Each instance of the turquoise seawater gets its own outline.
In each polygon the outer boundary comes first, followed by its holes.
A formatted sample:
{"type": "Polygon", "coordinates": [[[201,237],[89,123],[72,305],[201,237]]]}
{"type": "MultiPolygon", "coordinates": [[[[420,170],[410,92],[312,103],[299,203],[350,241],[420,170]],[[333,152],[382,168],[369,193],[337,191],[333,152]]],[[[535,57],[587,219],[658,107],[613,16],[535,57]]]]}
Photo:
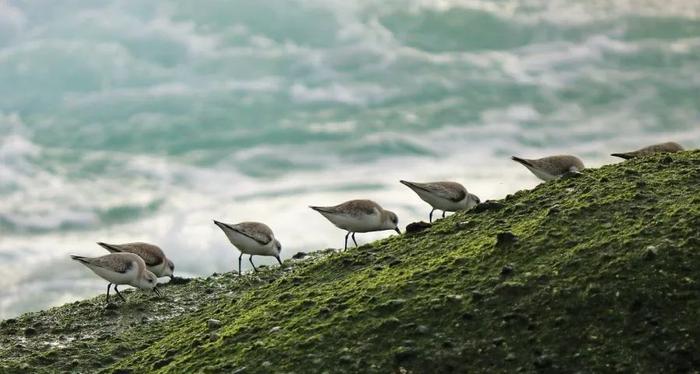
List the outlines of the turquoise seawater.
{"type": "MultiPolygon", "coordinates": [[[[104,283],[79,264],[70,261],[67,254],[99,255],[105,253],[95,242],[149,241],[159,244],[175,262],[179,276],[196,276],[232,270],[237,254],[211,220],[267,222],[283,244],[283,258],[300,251],[342,246],[344,234],[306,206],[334,204],[353,198],[372,198],[398,214],[402,225],[427,217],[429,208],[397,180],[456,180],[485,200],[537,185],[539,180],[508,158],[515,153],[528,158],[560,153],[578,154],[590,167],[618,161],[607,154],[670,139],[694,149],[700,142],[700,2],[687,0],[608,1],[596,0],[353,0],[176,0],[172,1],[0,0],[0,319],[104,292],[104,283]]],[[[357,235],[361,243],[392,233],[357,235]]],[[[259,264],[274,263],[260,257],[259,264]]]]}

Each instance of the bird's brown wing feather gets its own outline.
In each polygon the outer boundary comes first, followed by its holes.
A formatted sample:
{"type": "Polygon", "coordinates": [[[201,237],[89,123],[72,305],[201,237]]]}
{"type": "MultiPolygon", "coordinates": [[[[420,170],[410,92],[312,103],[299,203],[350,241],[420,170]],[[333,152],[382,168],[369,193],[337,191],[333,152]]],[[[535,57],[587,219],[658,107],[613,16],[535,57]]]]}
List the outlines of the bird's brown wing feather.
{"type": "Polygon", "coordinates": [[[228,226],[233,230],[254,240],[262,245],[269,244],[273,239],[273,235],[271,230],[267,226],[260,223],[247,222],[243,222],[235,225],[228,226]]]}

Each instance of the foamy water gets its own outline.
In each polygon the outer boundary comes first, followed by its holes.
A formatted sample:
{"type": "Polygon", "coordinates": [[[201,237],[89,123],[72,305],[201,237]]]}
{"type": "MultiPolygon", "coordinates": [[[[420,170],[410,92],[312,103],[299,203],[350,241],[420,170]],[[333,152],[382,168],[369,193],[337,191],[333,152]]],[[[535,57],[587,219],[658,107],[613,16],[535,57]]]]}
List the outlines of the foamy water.
{"type": "MultiPolygon", "coordinates": [[[[299,252],[342,246],[344,234],[306,206],[338,203],[353,198],[372,198],[398,214],[402,225],[427,217],[428,207],[397,180],[457,180],[485,201],[539,184],[537,179],[508,158],[513,154],[534,157],[557,153],[576,153],[591,167],[616,161],[607,154],[665,140],[675,140],[692,149],[700,143],[700,5],[690,1],[474,1],[470,0],[352,1],[130,1],[0,1],[0,195],[0,319],[104,292],[104,282],[68,258],[68,253],[99,255],[105,253],[95,242],[147,241],[159,244],[176,263],[176,273],[186,277],[233,270],[237,254],[211,219],[227,221],[257,220],[269,223],[282,243],[284,258],[299,252]]],[[[361,243],[392,234],[384,233],[357,235],[361,243]]]]}

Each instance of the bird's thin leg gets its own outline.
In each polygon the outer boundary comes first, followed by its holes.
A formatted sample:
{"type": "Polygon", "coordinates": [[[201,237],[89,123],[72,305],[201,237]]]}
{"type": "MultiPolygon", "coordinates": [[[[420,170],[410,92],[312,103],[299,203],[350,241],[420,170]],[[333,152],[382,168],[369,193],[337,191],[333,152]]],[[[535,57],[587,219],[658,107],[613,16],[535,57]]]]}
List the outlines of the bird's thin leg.
{"type": "Polygon", "coordinates": [[[124,302],[126,302],[126,300],[121,294],[118,289],[116,284],[115,283],[114,288],[115,291],[122,300],[124,302]]]}
{"type": "Polygon", "coordinates": [[[442,214],[442,218],[445,218],[446,211],[443,210],[442,214]]]}
{"type": "Polygon", "coordinates": [[[109,304],[109,295],[112,284],[113,283],[109,283],[107,287],[107,291],[106,300],[107,304],[109,304]]]}
{"type": "Polygon", "coordinates": [[[433,208],[430,213],[429,216],[429,222],[432,223],[432,218],[433,212],[436,210],[433,208]]]}
{"type": "Polygon", "coordinates": [[[253,267],[254,271],[258,272],[256,271],[258,271],[254,264],[252,260],[253,256],[254,255],[250,255],[249,260],[250,262],[253,267]]]}
{"type": "Polygon", "coordinates": [[[355,239],[355,233],[353,232],[351,236],[354,243],[357,248],[358,246],[358,245],[355,239]]]}
{"type": "Polygon", "coordinates": [[[351,232],[348,231],[348,232],[345,237],[345,241],[344,250],[347,250],[347,245],[348,237],[350,236],[351,232]]]}
{"type": "Polygon", "coordinates": [[[239,276],[243,275],[241,273],[241,264],[243,253],[241,253],[238,260],[238,264],[239,276]]]}

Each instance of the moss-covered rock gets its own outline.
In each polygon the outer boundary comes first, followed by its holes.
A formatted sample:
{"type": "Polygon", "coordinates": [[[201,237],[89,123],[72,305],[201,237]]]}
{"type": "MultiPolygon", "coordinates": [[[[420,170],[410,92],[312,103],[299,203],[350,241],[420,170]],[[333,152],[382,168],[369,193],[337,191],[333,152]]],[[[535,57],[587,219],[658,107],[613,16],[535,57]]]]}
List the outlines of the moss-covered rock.
{"type": "Polygon", "coordinates": [[[264,268],[258,273],[239,277],[227,274],[168,285],[161,300],[139,292],[127,292],[128,303],[105,309],[103,296],[0,322],[0,372],[119,372],[226,373],[401,372],[682,372],[700,369],[700,152],[696,151],[639,159],[584,172],[580,177],[555,181],[486,204],[470,212],[455,214],[413,234],[394,237],[340,253],[322,251],[285,262],[284,268],[264,268]]]}

